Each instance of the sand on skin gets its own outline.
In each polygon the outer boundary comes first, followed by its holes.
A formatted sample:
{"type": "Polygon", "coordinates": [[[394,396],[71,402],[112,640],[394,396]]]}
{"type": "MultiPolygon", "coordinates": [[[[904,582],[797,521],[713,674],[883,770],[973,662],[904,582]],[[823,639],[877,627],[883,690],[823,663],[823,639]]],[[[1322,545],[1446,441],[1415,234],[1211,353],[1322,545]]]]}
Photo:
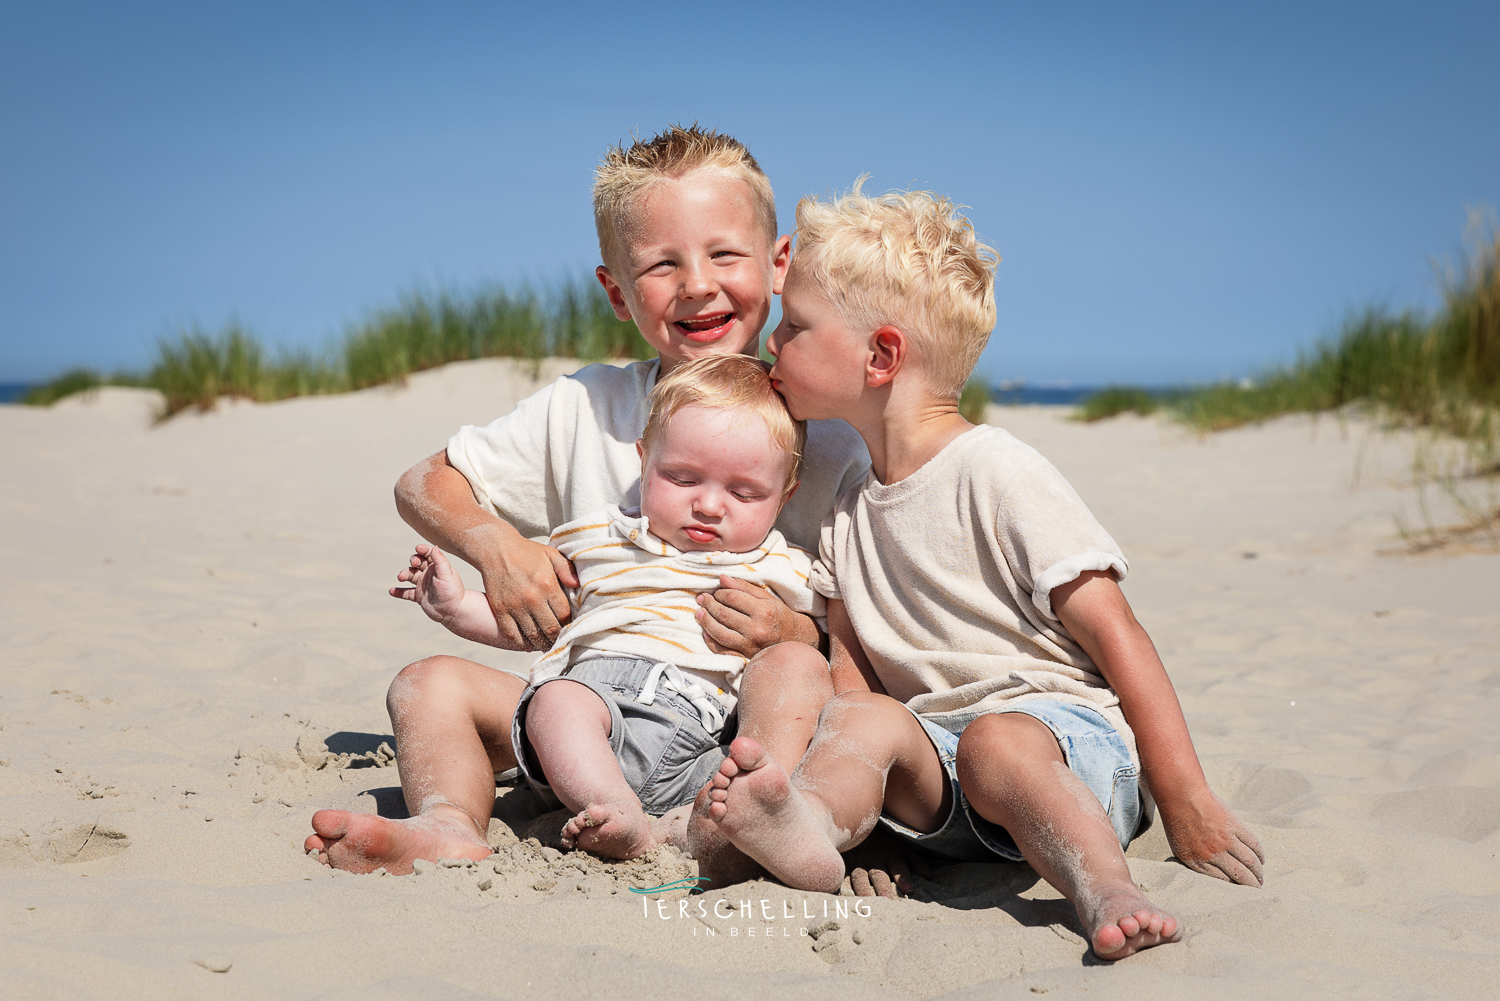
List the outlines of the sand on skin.
{"type": "MultiPolygon", "coordinates": [[[[1041,449],[1067,475],[1132,560],[1126,592],[1165,657],[1213,784],[1260,836],[1269,854],[1267,887],[1259,891],[1218,883],[1174,865],[1158,829],[1130,850],[1135,879],[1188,926],[1188,940],[1108,967],[1092,964],[1066,903],[1020,865],[940,868],[914,899],[870,906],[756,883],[653,903],[628,890],[691,876],[693,865],[666,852],[637,865],[611,865],[521,839],[556,834],[525,791],[504,792],[491,833],[497,857],[402,878],[330,874],[298,851],[316,807],[400,811],[382,696],[393,672],[418,656],[447,651],[520,672],[530,660],[457,641],[383,593],[416,538],[395,516],[389,494],[397,475],[463,424],[489,421],[536,385],[526,364],[486,360],[417,375],[405,387],[269,405],[231,404],[150,427],[150,393],[113,389],[46,410],[0,407],[0,529],[11,560],[0,655],[0,997],[391,997],[657,995],[669,982],[694,995],[772,989],[782,999],[853,990],[871,998],[1142,996],[1487,996],[1500,949],[1500,637],[1500,554],[1482,547],[1418,556],[1378,555],[1396,545],[1392,514],[1416,510],[1404,474],[1407,443],[1354,424],[1292,418],[1199,440],[1166,423],[1130,418],[1081,427],[1049,408],[992,409],[989,418],[1041,449]]],[[[539,377],[553,379],[573,363],[547,362],[539,377]]]]}

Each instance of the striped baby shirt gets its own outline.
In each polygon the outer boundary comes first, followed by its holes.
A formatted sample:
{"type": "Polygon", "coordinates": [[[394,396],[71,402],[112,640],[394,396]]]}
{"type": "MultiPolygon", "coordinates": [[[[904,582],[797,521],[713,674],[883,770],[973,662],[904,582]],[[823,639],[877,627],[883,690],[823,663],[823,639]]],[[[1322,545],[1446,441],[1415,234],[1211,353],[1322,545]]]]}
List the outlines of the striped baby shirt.
{"type": "Polygon", "coordinates": [[[550,650],[533,665],[530,683],[565,674],[569,665],[584,657],[605,655],[634,657],[673,665],[697,679],[728,708],[733,707],[745,657],[715,653],[708,648],[695,617],[698,594],[719,589],[719,576],[726,575],[771,589],[791,610],[817,617],[825,615],[825,601],[809,584],[812,560],[807,552],[789,544],[775,528],[758,548],[751,553],[682,552],[651,533],[647,519],[635,509],[624,511],[613,505],[561,526],[551,533],[549,542],[573,563],[581,585],[569,597],[575,613],[550,650]]]}

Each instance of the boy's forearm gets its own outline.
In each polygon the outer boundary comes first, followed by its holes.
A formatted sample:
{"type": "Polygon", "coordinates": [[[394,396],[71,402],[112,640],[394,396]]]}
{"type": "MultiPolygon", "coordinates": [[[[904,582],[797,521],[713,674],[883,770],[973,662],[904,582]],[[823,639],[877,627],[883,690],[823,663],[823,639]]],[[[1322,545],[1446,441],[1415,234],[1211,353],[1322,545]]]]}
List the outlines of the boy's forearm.
{"type": "Polygon", "coordinates": [[[395,504],[402,519],[428,541],[482,570],[488,557],[513,537],[520,537],[515,529],[503,520],[483,509],[476,503],[468,480],[450,464],[445,451],[433,455],[413,466],[399,479],[395,489],[395,504]]]}
{"type": "Polygon", "coordinates": [[[1209,791],[1175,691],[1152,641],[1136,619],[1112,578],[1084,588],[1073,588],[1061,597],[1054,591],[1054,605],[1070,635],[1084,648],[1120,700],[1120,707],[1134,733],[1144,775],[1153,797],[1166,812],[1209,791]]]}

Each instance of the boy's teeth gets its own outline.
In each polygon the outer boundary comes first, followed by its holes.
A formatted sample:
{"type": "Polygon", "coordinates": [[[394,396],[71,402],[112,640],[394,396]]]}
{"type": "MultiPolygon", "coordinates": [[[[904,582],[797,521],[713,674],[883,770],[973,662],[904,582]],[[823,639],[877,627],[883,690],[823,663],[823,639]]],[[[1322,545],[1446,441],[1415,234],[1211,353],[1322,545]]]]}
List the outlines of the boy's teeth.
{"type": "Polygon", "coordinates": [[[697,331],[712,329],[725,323],[734,314],[726,313],[717,316],[701,319],[679,321],[679,325],[687,329],[697,331]]]}

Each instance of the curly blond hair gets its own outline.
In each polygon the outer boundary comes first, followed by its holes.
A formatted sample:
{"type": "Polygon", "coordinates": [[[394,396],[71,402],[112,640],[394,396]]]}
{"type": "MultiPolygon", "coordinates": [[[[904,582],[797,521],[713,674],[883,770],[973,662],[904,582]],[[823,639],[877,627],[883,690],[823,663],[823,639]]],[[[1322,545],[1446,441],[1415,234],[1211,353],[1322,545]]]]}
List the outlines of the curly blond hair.
{"type": "Polygon", "coordinates": [[[602,261],[621,278],[626,274],[631,217],[642,194],[661,180],[678,178],[697,170],[717,170],[744,181],[751,189],[756,221],[771,246],[778,236],[775,202],[770,182],[744,144],[713,129],[702,129],[696,123],[686,128],[675,124],[649,139],[638,139],[627,147],[623,144],[610,148],[596,169],[593,190],[594,213],[602,261]]]}
{"type": "Polygon", "coordinates": [[[950,200],[927,191],[902,191],[870,196],[860,190],[867,177],[861,176],[847,194],[827,200],[806,197],[797,204],[796,251],[792,267],[795,273],[814,282],[849,326],[866,332],[890,324],[906,333],[913,346],[913,354],[933,393],[958,398],[995,325],[994,278],[999,255],[978,239],[971,224],[950,200]]]}

